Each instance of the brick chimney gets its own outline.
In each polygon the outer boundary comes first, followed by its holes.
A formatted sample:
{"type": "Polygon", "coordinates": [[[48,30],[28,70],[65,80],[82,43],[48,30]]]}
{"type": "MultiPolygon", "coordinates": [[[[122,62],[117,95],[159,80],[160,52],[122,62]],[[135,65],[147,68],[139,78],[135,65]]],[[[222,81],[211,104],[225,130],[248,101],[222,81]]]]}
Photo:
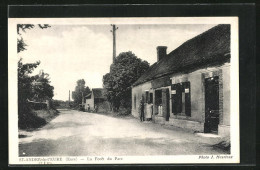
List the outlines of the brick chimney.
{"type": "Polygon", "coordinates": [[[167,50],[167,46],[158,46],[157,49],[157,62],[161,60],[161,59],[167,55],[166,50],[167,50]]]}

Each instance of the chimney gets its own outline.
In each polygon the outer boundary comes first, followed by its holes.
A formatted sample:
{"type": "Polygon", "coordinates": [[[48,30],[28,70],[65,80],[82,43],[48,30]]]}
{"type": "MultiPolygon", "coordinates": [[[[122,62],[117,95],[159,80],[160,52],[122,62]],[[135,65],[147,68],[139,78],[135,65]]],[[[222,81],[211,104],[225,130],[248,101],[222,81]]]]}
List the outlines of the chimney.
{"type": "Polygon", "coordinates": [[[166,50],[167,50],[167,46],[158,46],[157,49],[157,63],[159,61],[167,55],[166,50]]]}

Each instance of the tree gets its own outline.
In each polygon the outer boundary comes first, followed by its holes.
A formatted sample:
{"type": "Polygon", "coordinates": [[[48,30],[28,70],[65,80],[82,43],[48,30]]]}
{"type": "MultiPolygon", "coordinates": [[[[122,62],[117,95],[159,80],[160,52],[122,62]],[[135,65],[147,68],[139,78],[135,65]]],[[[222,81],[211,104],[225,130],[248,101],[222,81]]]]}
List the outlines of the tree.
{"type": "Polygon", "coordinates": [[[32,86],[33,100],[40,101],[44,101],[48,99],[52,99],[53,95],[54,97],[53,89],[54,91],[54,87],[50,85],[49,76],[49,74],[43,72],[45,71],[41,70],[41,72],[37,75],[32,77],[33,79],[32,86]]]}
{"type": "Polygon", "coordinates": [[[77,84],[75,88],[75,91],[72,92],[72,97],[74,101],[75,104],[77,105],[82,103],[82,98],[87,95],[91,92],[88,86],[86,88],[85,84],[85,80],[83,79],[81,79],[77,81],[77,84]]]}
{"type": "Polygon", "coordinates": [[[32,109],[28,101],[32,99],[34,95],[32,82],[33,82],[34,78],[29,75],[33,72],[33,71],[40,63],[39,61],[34,63],[27,64],[23,64],[21,58],[18,62],[18,127],[23,129],[26,128],[31,128],[38,127],[45,124],[46,122],[45,120],[39,117],[38,117],[32,113],[32,109]]]}
{"type": "MultiPolygon", "coordinates": [[[[20,58],[18,62],[18,124],[19,128],[25,128],[43,125],[45,122],[45,120],[36,116],[32,113],[31,108],[28,102],[28,100],[34,100],[35,96],[42,97],[49,96],[51,99],[53,96],[53,87],[49,85],[49,80],[45,79],[43,79],[39,80],[39,77],[30,75],[33,71],[36,67],[37,68],[40,63],[40,61],[36,61],[35,63],[29,63],[25,64],[22,62],[22,58],[20,58]],[[32,83],[35,82],[40,82],[38,81],[43,82],[43,86],[41,90],[42,91],[36,91],[36,86],[32,83]],[[42,96],[42,92],[46,94],[42,96]],[[41,95],[36,95],[37,93],[41,95]]],[[[21,31],[25,32],[26,30],[34,28],[34,25],[30,24],[18,24],[17,27],[17,33],[19,37],[18,36],[17,43],[17,50],[19,54],[22,51],[26,50],[26,48],[27,44],[25,44],[20,31],[21,31]]],[[[43,25],[37,25],[42,29],[46,28],[51,26],[45,24],[43,25]]],[[[36,99],[39,100],[39,98],[36,99]]]]}
{"type": "MultiPolygon", "coordinates": [[[[35,25],[31,24],[17,24],[17,33],[19,36],[19,38],[17,40],[17,51],[18,53],[27,49],[25,48],[27,45],[24,41],[21,35],[21,31],[24,32],[26,32],[26,30],[31,29],[35,27],[35,25]]],[[[38,27],[42,29],[44,29],[50,27],[50,25],[46,24],[38,24],[38,27]]]]}
{"type": "Polygon", "coordinates": [[[33,71],[40,63],[39,61],[35,63],[25,64],[22,63],[22,59],[21,58],[18,62],[18,113],[20,114],[24,112],[28,112],[29,107],[27,105],[27,100],[32,98],[33,95],[32,90],[32,84],[33,78],[28,74],[31,74],[33,71]]]}
{"type": "MultiPolygon", "coordinates": [[[[49,85],[49,80],[42,77],[43,76],[42,74],[41,79],[39,75],[34,76],[30,76],[30,75],[36,67],[37,68],[40,63],[40,61],[34,62],[36,63],[31,63],[23,64],[22,59],[21,57],[18,62],[18,100],[22,102],[26,102],[26,100],[31,99],[36,96],[40,96],[39,95],[43,97],[47,96],[51,98],[53,97],[53,87],[49,85]],[[38,88],[39,86],[40,81],[42,81],[41,90],[37,90],[37,86],[38,88]],[[38,82],[38,86],[34,84],[31,83],[34,82],[38,82]],[[43,93],[38,95],[37,94],[37,93],[43,93]],[[42,94],[45,93],[47,94],[42,94]]],[[[18,38],[17,43],[17,49],[18,53],[25,50],[27,45],[24,41],[21,35],[21,31],[24,32],[35,27],[35,25],[31,24],[17,24],[17,34],[18,34],[20,38],[18,38]]],[[[51,27],[47,24],[38,24],[39,28],[43,29],[46,28],[51,27]]]]}
{"type": "Polygon", "coordinates": [[[149,68],[149,64],[147,61],[143,61],[130,51],[129,52],[125,52],[121,53],[116,57],[115,62],[111,65],[110,70],[110,72],[103,76],[103,85],[106,90],[106,95],[108,100],[111,104],[113,110],[118,111],[119,107],[122,106],[125,108],[131,108],[131,85],[149,68]]]}

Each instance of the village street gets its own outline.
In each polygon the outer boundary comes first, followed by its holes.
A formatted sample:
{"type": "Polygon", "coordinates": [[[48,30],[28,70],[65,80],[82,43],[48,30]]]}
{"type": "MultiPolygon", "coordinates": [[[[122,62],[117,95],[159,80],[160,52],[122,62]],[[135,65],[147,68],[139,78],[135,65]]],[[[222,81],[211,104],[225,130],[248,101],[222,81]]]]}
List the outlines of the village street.
{"type": "Polygon", "coordinates": [[[219,139],[214,138],[202,137],[190,132],[187,132],[177,128],[176,129],[168,128],[162,126],[151,122],[147,122],[143,123],[133,117],[119,118],[98,114],[83,112],[72,110],[60,110],[59,116],[58,116],[45,126],[35,131],[28,132],[24,131],[18,132],[24,136],[19,139],[19,155],[22,156],[102,156],[116,155],[121,156],[146,155],[164,155],[211,154],[225,154],[225,152],[219,149],[213,148],[211,145],[219,139]]]}

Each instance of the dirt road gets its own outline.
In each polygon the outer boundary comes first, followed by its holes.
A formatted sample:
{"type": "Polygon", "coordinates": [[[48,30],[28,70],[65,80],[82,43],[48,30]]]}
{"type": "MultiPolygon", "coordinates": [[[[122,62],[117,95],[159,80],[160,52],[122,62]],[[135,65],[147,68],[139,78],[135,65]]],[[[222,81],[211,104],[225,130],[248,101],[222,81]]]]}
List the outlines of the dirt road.
{"type": "Polygon", "coordinates": [[[169,129],[165,128],[160,125],[149,122],[143,123],[136,119],[132,118],[117,118],[103,115],[72,110],[62,110],[58,116],[45,126],[35,131],[29,132],[22,131],[19,133],[25,136],[19,139],[19,155],[22,156],[105,156],[116,155],[120,156],[149,155],[162,155],[213,154],[225,154],[225,151],[213,149],[210,145],[218,139],[210,139],[198,136],[192,133],[187,132],[180,129],[169,129]]]}

